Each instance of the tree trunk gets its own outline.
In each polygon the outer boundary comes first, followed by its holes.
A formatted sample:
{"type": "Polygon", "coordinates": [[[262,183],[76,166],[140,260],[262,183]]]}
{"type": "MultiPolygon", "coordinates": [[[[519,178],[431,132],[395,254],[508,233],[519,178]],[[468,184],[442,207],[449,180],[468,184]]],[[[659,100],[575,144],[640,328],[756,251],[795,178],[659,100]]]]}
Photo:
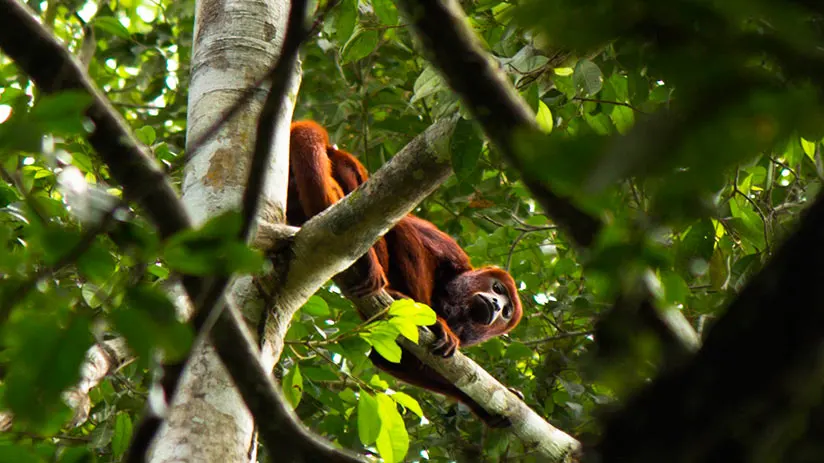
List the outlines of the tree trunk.
{"type": "MultiPolygon", "coordinates": [[[[228,0],[211,1],[201,0],[196,3],[196,17],[189,96],[187,139],[190,143],[200,139],[231,105],[259,80],[276,60],[283,43],[289,4],[288,0],[270,0],[263,2],[228,0]]],[[[212,348],[208,345],[195,352],[186,370],[167,421],[153,447],[152,461],[240,462],[254,459],[254,424],[251,416],[212,348]]],[[[239,209],[248,174],[248,166],[255,138],[255,130],[266,88],[254,88],[259,93],[194,152],[186,152],[189,157],[183,180],[183,200],[193,220],[198,224],[229,209],[239,209]]],[[[288,161],[288,136],[279,136],[280,145],[274,146],[259,216],[270,222],[282,222],[284,218],[288,161]]],[[[255,332],[263,307],[250,277],[243,277],[234,282],[229,296],[243,311],[244,316],[255,332]]],[[[290,100],[284,104],[275,130],[288,131],[294,103],[290,100]]],[[[264,345],[262,361],[268,370],[273,366],[271,347],[264,345]]],[[[286,94],[294,95],[298,92],[295,87],[286,94]]]]}

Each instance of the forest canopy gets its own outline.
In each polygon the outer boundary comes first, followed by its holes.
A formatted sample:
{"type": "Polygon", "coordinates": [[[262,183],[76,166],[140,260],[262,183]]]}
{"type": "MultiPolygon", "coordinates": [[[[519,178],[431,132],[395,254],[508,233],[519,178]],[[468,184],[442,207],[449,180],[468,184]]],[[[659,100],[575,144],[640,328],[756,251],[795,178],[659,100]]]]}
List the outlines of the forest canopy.
{"type": "MultiPolygon", "coordinates": [[[[444,120],[456,121],[445,144],[453,174],[412,211],[455,238],[476,266],[497,265],[512,274],[523,302],[523,319],[513,331],[462,351],[505,386],[516,390],[533,412],[608,461],[753,461],[814,462],[823,459],[820,353],[824,340],[819,264],[824,206],[816,202],[823,177],[824,7],[806,0],[706,1],[465,0],[445,3],[459,9],[487,65],[501,76],[501,95],[486,92],[486,74],[472,74],[448,28],[428,27],[434,16],[418,17],[390,0],[310,1],[312,32],[300,46],[301,78],[293,119],[313,119],[325,127],[336,146],[354,154],[370,173],[377,172],[423,132],[444,120]],[[509,117],[507,100],[529,117],[529,125],[509,117]]],[[[185,359],[198,334],[178,313],[167,285],[178,276],[266,275],[278,262],[238,241],[238,215],[222,215],[195,229],[166,236],[161,219],[140,202],[152,192],[129,191],[92,139],[91,94],[81,89],[59,91],[40,84],[27,68],[36,65],[59,82],[59,64],[44,56],[35,64],[13,59],[13,32],[0,27],[0,400],[0,461],[117,461],[125,455],[158,378],[159,363],[185,359]],[[94,384],[77,383],[95,345],[112,362],[94,384]]],[[[412,304],[394,305],[383,318],[366,323],[332,280],[305,302],[290,324],[274,377],[300,422],[333,445],[385,461],[546,461],[511,431],[489,429],[462,404],[396,380],[369,362],[370,348],[388,358],[401,353],[393,338],[430,323],[428,312],[412,304]]],[[[26,5],[45,31],[67,49],[159,166],[159,173],[179,191],[190,155],[186,131],[196,8],[194,1],[3,1],[26,5]]],[[[258,461],[277,461],[277,450],[260,448],[258,461]]]]}

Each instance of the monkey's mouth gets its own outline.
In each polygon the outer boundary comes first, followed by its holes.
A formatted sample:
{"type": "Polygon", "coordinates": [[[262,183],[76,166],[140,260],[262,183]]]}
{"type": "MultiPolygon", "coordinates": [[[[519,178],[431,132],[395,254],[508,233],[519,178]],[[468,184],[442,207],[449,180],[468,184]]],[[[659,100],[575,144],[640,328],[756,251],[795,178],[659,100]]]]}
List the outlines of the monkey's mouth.
{"type": "Polygon", "coordinates": [[[490,325],[494,322],[497,308],[493,302],[479,294],[476,294],[473,298],[471,306],[471,318],[476,322],[485,325],[490,325]]]}

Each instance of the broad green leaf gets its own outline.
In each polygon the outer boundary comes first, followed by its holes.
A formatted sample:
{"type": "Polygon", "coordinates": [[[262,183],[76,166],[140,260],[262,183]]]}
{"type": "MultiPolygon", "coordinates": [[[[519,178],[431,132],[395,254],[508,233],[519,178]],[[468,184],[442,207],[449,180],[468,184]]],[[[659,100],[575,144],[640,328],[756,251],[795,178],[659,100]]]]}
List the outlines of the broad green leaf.
{"type": "Polygon", "coordinates": [[[147,145],[153,144],[156,139],[156,132],[154,128],[148,125],[146,125],[135,131],[137,138],[143,143],[147,145]]]}
{"type": "Polygon", "coordinates": [[[418,344],[419,337],[419,333],[417,325],[408,319],[398,317],[394,317],[389,320],[389,323],[393,325],[397,328],[401,335],[418,344]]]}
{"type": "Polygon", "coordinates": [[[32,446],[28,443],[15,444],[10,442],[0,443],[0,461],[12,463],[42,463],[48,461],[40,457],[33,451],[32,446]]]}
{"type": "Polygon", "coordinates": [[[96,29],[102,31],[107,32],[122,39],[130,39],[130,32],[120,22],[117,18],[110,16],[96,16],[92,22],[92,26],[96,29]]]}
{"type": "Polygon", "coordinates": [[[804,152],[808,157],[811,161],[815,162],[815,154],[817,143],[809,141],[801,137],[801,145],[804,152]]]}
{"type": "Polygon", "coordinates": [[[403,419],[397,409],[396,403],[390,397],[385,394],[377,394],[378,410],[381,422],[381,428],[376,441],[376,445],[381,456],[386,461],[392,463],[401,462],[405,458],[409,445],[409,437],[403,419]]]}
{"type": "Polygon", "coordinates": [[[405,393],[397,391],[388,396],[396,402],[414,413],[418,416],[422,418],[424,417],[424,413],[417,400],[405,393]]]}
{"type": "Polygon", "coordinates": [[[366,446],[375,442],[378,437],[381,427],[381,418],[378,411],[378,400],[366,391],[361,389],[358,396],[357,419],[358,435],[361,443],[366,446]]]}
{"type": "Polygon", "coordinates": [[[615,105],[609,115],[609,116],[617,130],[621,135],[625,135],[630,130],[634,123],[634,113],[632,109],[625,106],[615,105]]]}
{"type": "Polygon", "coordinates": [[[370,379],[368,383],[370,386],[377,390],[385,390],[389,388],[388,382],[384,381],[379,375],[375,374],[370,379]]]}
{"type": "Polygon", "coordinates": [[[131,348],[143,359],[150,359],[154,348],[162,349],[167,360],[172,361],[177,360],[187,353],[193,339],[193,334],[190,326],[178,320],[174,306],[165,293],[157,287],[145,285],[141,285],[127,289],[123,302],[111,315],[115,328],[125,336],[131,348]]]}
{"type": "Polygon", "coordinates": [[[532,349],[522,343],[518,342],[513,342],[506,348],[505,358],[512,360],[518,360],[532,357],[536,353],[532,349]]]}
{"type": "Polygon", "coordinates": [[[85,130],[83,123],[86,118],[84,114],[92,101],[91,96],[81,91],[71,90],[53,94],[45,94],[40,98],[32,109],[30,116],[40,126],[44,133],[51,133],[63,135],[84,134],[85,130]]]}
{"type": "Polygon", "coordinates": [[[62,392],[79,379],[79,368],[93,342],[89,328],[90,320],[61,309],[52,313],[31,313],[6,327],[5,341],[10,347],[8,369],[4,382],[4,402],[15,415],[15,423],[29,429],[46,433],[56,432],[69,415],[61,397],[62,392]]]}
{"type": "MultiPolygon", "coordinates": [[[[88,448],[82,447],[71,447],[63,449],[59,456],[59,463],[87,463],[95,461],[94,455],[88,448]]],[[[2,460],[1,456],[0,460],[2,460]]]]}
{"type": "Polygon", "coordinates": [[[345,63],[355,62],[364,58],[376,50],[378,43],[378,35],[376,30],[370,29],[366,30],[357,26],[354,32],[343,48],[342,53],[342,62],[345,63]]]}
{"type": "Polygon", "coordinates": [[[65,228],[59,228],[55,226],[51,226],[41,231],[38,237],[41,248],[44,254],[44,260],[49,265],[53,265],[62,260],[73,251],[80,241],[82,235],[76,230],[65,228]]]}
{"type": "Polygon", "coordinates": [[[540,99],[538,102],[538,109],[536,119],[539,126],[544,132],[548,133],[552,132],[553,126],[553,116],[551,111],[547,105],[540,99]]]}
{"type": "Polygon", "coordinates": [[[587,59],[580,59],[574,68],[573,78],[577,91],[584,96],[588,96],[597,94],[603,86],[604,80],[603,75],[599,67],[594,63],[587,59]]]}
{"type": "Polygon", "coordinates": [[[396,363],[400,362],[402,350],[400,346],[396,343],[395,337],[391,337],[379,335],[362,335],[363,338],[383,357],[391,362],[396,363]]]}
{"type": "Polygon", "coordinates": [[[373,9],[376,15],[382,24],[393,26],[397,24],[398,20],[398,14],[393,2],[390,0],[372,0],[373,9]]]}
{"type": "Polygon", "coordinates": [[[610,135],[612,132],[612,122],[609,116],[602,112],[594,114],[585,114],[584,118],[593,131],[599,135],[610,135]]]}
{"type": "Polygon", "coordinates": [[[662,271],[660,277],[661,282],[664,290],[664,298],[667,303],[671,304],[682,303],[686,302],[687,298],[690,294],[690,290],[687,284],[684,280],[678,273],[671,271],[662,271]]]}
{"type": "Polygon", "coordinates": [[[342,0],[335,9],[335,14],[333,18],[335,29],[335,38],[341,45],[346,43],[352,35],[357,23],[358,13],[358,0],[342,0]]]}
{"type": "Polygon", "coordinates": [[[748,207],[742,207],[739,205],[738,198],[732,198],[729,202],[731,212],[734,218],[727,222],[747,240],[743,244],[748,244],[753,246],[759,250],[765,249],[764,223],[759,214],[748,207]]]}
{"type": "Polygon", "coordinates": [[[119,457],[124,454],[127,449],[132,437],[133,425],[130,416],[124,412],[117,413],[115,420],[114,431],[111,442],[113,454],[117,457],[119,457]]]}
{"type": "Polygon", "coordinates": [[[109,251],[101,244],[100,239],[96,239],[82,255],[78,258],[77,262],[78,270],[91,281],[101,283],[111,278],[116,270],[116,265],[109,251]]]}
{"type": "Polygon", "coordinates": [[[254,273],[260,270],[264,262],[263,257],[259,252],[248,247],[238,236],[240,229],[240,215],[236,212],[229,212],[210,219],[201,229],[184,231],[175,235],[168,240],[163,249],[163,257],[169,267],[182,273],[194,275],[227,275],[233,273],[254,273]]]}
{"type": "Polygon", "coordinates": [[[442,80],[433,66],[426,66],[416,80],[413,87],[414,92],[410,102],[413,103],[433,95],[438,92],[446,88],[442,80]]]}
{"type": "Polygon", "coordinates": [[[282,380],[282,388],[284,395],[292,407],[296,408],[300,402],[303,394],[303,380],[298,363],[295,363],[293,368],[289,372],[282,380]]]}
{"type": "Polygon", "coordinates": [[[324,317],[328,316],[332,313],[327,303],[324,299],[316,295],[312,295],[309,299],[301,308],[301,310],[308,314],[313,316],[324,317]]]}
{"type": "Polygon", "coordinates": [[[397,317],[405,319],[418,326],[428,326],[434,324],[437,320],[437,316],[433,310],[425,304],[414,301],[410,299],[398,299],[391,304],[388,313],[390,317],[397,317]]]}
{"type": "Polygon", "coordinates": [[[483,140],[477,130],[473,122],[463,119],[459,119],[450,140],[450,148],[452,165],[456,176],[463,181],[467,180],[473,172],[479,168],[478,163],[480,158],[483,145],[483,140]]]}

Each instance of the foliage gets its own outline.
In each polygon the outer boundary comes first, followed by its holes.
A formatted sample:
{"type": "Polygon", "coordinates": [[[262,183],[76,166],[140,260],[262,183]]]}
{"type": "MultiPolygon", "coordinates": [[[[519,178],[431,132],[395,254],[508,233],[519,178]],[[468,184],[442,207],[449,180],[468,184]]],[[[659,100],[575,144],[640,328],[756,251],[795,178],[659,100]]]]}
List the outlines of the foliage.
{"type": "MultiPolygon", "coordinates": [[[[544,135],[519,139],[520,153],[531,174],[606,222],[593,252],[578,253],[537,206],[524,185],[471,121],[461,120],[450,144],[456,174],[414,212],[457,238],[475,264],[495,264],[510,270],[519,285],[526,315],[515,332],[464,351],[503,383],[521,391],[529,405],[563,431],[582,438],[598,435],[598,407],[618,400],[654,374],[659,348],[645,333],[628,333],[633,349],[610,366],[594,362],[594,324],[628,283],[640,275],[656,283],[658,306],[679,308],[700,332],[721,314],[725,303],[773,253],[807,202],[818,194],[822,177],[821,13],[807,10],[802,1],[696,2],[533,0],[462,0],[476,34],[535,113],[544,135]]],[[[137,212],[124,207],[106,217],[122,193],[82,136],[88,128],[79,114],[87,102],[73,94],[43,97],[7,58],[0,56],[0,237],[1,405],[15,413],[14,429],[0,436],[0,461],[115,460],[122,454],[147,394],[151,353],[157,348],[173,359],[192,339],[159,286],[175,268],[204,274],[258,269],[261,261],[232,239],[234,227],[228,218],[163,243],[137,212]],[[93,388],[90,420],[73,429],[59,393],[76,380],[84,351],[97,339],[123,334],[139,357],[93,388]],[[90,233],[103,217],[106,233],[90,233]]],[[[405,385],[376,370],[367,357],[371,347],[389,359],[397,358],[396,334],[415,337],[414,325],[427,324],[426,312],[404,303],[392,307],[387,318],[366,325],[332,284],[310,299],[287,333],[287,351],[276,372],[299,417],[313,429],[341,446],[380,455],[389,461],[529,461],[529,450],[508,432],[487,430],[462,405],[405,385]]],[[[304,50],[303,77],[296,118],[314,118],[329,128],[334,141],[375,171],[434,120],[464,109],[433,68],[420,56],[402,17],[389,0],[341,0],[304,50]]],[[[86,23],[94,30],[96,49],[88,71],[176,181],[183,144],[194,1],[102,2],[51,0],[29,4],[73,52],[81,49],[86,23]]]]}

